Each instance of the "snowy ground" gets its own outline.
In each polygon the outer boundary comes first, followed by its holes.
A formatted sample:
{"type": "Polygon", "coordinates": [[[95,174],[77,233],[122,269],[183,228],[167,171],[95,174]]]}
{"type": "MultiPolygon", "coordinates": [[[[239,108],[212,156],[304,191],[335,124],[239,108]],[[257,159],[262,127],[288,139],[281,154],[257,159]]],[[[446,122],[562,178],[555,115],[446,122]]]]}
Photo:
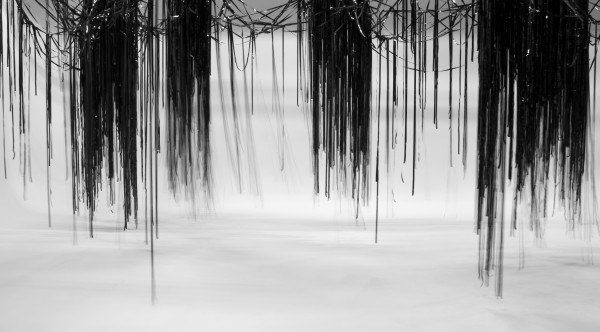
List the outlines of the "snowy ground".
{"type": "Polygon", "coordinates": [[[115,220],[98,220],[95,239],[88,238],[85,229],[79,229],[75,246],[70,216],[55,217],[55,227],[48,229],[41,225],[44,214],[17,215],[0,224],[0,331],[402,331],[594,331],[600,326],[600,289],[597,285],[600,266],[586,263],[582,242],[566,239],[560,223],[550,224],[546,247],[534,247],[526,240],[527,268],[519,271],[517,238],[508,238],[507,245],[504,299],[496,299],[492,288],[480,287],[476,270],[477,237],[472,233],[470,222],[446,220],[381,220],[382,231],[379,244],[373,244],[373,227],[348,218],[284,217],[257,213],[253,217],[232,213],[203,217],[201,222],[163,216],[160,226],[160,240],[156,241],[156,305],[151,305],[149,247],[144,245],[143,227],[136,231],[115,232],[115,220]]]}

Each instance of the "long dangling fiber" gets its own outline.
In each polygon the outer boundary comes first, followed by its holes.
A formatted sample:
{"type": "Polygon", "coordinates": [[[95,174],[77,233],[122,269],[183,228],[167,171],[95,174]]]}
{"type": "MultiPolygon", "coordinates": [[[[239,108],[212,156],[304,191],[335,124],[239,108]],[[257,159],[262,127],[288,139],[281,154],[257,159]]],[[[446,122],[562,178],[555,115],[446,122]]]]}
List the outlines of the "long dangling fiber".
{"type": "Polygon", "coordinates": [[[138,39],[138,14],[137,0],[128,1],[86,0],[83,4],[76,48],[77,54],[75,60],[78,65],[72,64],[73,71],[77,71],[79,85],[71,85],[71,95],[79,95],[79,102],[71,119],[73,128],[72,135],[81,137],[72,138],[72,149],[78,160],[81,173],[72,174],[83,178],[75,182],[83,186],[84,198],[90,213],[90,236],[93,236],[92,222],[98,193],[103,181],[103,167],[106,162],[107,167],[104,172],[108,180],[110,203],[114,203],[114,184],[117,162],[121,165],[124,199],[125,229],[130,215],[137,217],[137,149],[136,145],[137,123],[137,103],[138,39]]]}
{"type": "Polygon", "coordinates": [[[3,18],[4,14],[5,6],[3,6],[4,1],[0,1],[0,65],[0,99],[2,110],[2,130],[3,162],[4,178],[7,179],[6,160],[6,140],[5,111],[4,102],[5,98],[4,93],[4,44],[5,37],[4,24],[3,18]]]}
{"type": "Polygon", "coordinates": [[[579,14],[587,12],[588,1],[539,0],[534,3],[524,0],[508,2],[488,0],[479,0],[478,31],[479,63],[478,157],[477,198],[477,231],[480,237],[479,275],[487,283],[492,271],[496,269],[496,295],[502,296],[502,263],[505,188],[506,180],[513,180],[514,188],[511,227],[516,228],[516,206],[520,198],[527,197],[531,200],[530,215],[530,227],[540,236],[542,229],[540,218],[546,217],[549,185],[554,184],[559,201],[565,208],[567,217],[571,223],[579,220],[582,176],[584,171],[589,90],[588,49],[589,37],[587,16],[579,14]]]}
{"type": "Polygon", "coordinates": [[[166,140],[167,166],[171,190],[176,191],[183,185],[193,200],[195,190],[201,189],[210,194],[210,166],[211,162],[209,129],[210,123],[210,83],[211,61],[211,0],[166,0],[167,20],[165,33],[167,94],[166,113],[166,140]],[[201,179],[201,188],[196,187],[197,179],[201,179]]]}
{"type": "MultiPolygon", "coordinates": [[[[145,48],[141,50],[143,57],[139,78],[140,90],[140,103],[141,108],[139,115],[141,162],[141,174],[143,182],[145,203],[144,208],[145,243],[150,245],[151,301],[153,305],[156,300],[155,253],[154,240],[159,238],[158,225],[158,155],[160,151],[160,132],[159,109],[161,85],[160,83],[161,71],[159,35],[155,31],[161,6],[164,14],[167,8],[159,5],[166,4],[148,0],[145,7],[146,11],[146,24],[145,29],[139,29],[143,34],[141,39],[145,42],[145,48]],[[150,227],[148,234],[148,223],[150,227]]],[[[136,219],[136,229],[138,224],[136,219]]]]}
{"type": "Polygon", "coordinates": [[[354,1],[338,0],[334,1],[314,0],[312,6],[309,21],[312,84],[312,140],[313,166],[315,177],[315,192],[323,190],[326,196],[330,197],[332,184],[338,183],[345,187],[348,180],[351,184],[351,194],[353,199],[367,201],[369,190],[369,171],[371,123],[371,82],[372,60],[371,27],[371,16],[369,2],[364,0],[354,1]],[[325,164],[323,189],[320,182],[321,176],[319,162],[320,152],[324,152],[325,164]],[[346,165],[350,168],[348,175],[346,165]]]}
{"type": "Polygon", "coordinates": [[[50,181],[51,147],[52,104],[52,56],[52,50],[50,28],[50,13],[49,0],[46,0],[46,29],[45,48],[46,60],[45,58],[46,66],[46,154],[47,162],[46,160],[47,192],[47,202],[48,224],[50,228],[52,224],[51,219],[51,196],[50,181]]]}

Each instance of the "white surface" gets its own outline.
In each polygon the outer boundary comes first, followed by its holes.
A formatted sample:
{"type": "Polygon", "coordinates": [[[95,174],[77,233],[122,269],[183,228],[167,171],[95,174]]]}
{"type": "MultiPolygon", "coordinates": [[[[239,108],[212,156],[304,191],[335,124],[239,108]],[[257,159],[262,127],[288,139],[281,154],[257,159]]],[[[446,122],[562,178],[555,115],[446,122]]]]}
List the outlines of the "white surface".
{"type": "MultiPolygon", "coordinates": [[[[496,299],[491,288],[480,287],[476,272],[477,237],[472,233],[470,223],[451,221],[413,220],[397,221],[383,220],[379,245],[374,245],[372,224],[357,226],[354,220],[334,217],[325,219],[227,214],[198,221],[165,216],[161,219],[160,240],[156,241],[157,303],[151,306],[149,247],[144,245],[143,227],[136,231],[114,232],[115,220],[98,220],[94,239],[88,239],[85,228],[78,231],[78,245],[74,245],[69,215],[55,218],[57,226],[49,230],[44,227],[44,215],[5,215],[0,226],[0,331],[375,331],[596,331],[600,323],[600,289],[597,284],[600,267],[582,261],[583,243],[565,239],[559,223],[549,228],[547,248],[527,248],[527,268],[519,271],[517,239],[509,238],[507,243],[504,299],[496,299]]],[[[86,221],[78,219],[82,228],[86,221]]]]}

